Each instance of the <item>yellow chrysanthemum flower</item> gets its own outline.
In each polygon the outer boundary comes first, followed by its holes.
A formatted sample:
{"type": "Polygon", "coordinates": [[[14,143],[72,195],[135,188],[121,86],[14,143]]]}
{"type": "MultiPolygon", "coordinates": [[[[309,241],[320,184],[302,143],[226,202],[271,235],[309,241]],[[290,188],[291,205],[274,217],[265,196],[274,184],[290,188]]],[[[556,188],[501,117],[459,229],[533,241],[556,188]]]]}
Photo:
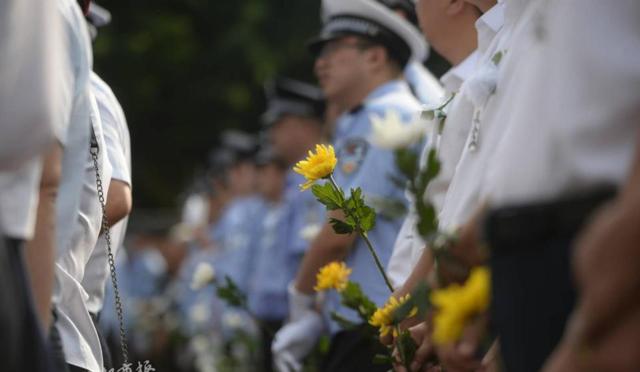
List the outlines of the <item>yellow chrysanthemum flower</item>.
{"type": "Polygon", "coordinates": [[[465,324],[470,318],[487,310],[490,300],[490,271],[485,267],[479,267],[472,270],[468,279],[462,286],[455,284],[443,289],[433,291],[430,297],[431,303],[437,310],[434,316],[434,328],[433,339],[436,344],[440,345],[457,341],[462,334],[465,324]]]}
{"type": "Polygon", "coordinates": [[[309,156],[304,160],[300,161],[294,166],[293,170],[298,173],[304,176],[307,181],[300,186],[303,191],[311,187],[317,180],[329,177],[332,173],[337,163],[337,160],[334,149],[331,145],[327,146],[318,144],[316,147],[316,152],[309,151],[309,156]]]}
{"type": "Polygon", "coordinates": [[[330,289],[334,289],[340,292],[346,288],[349,276],[351,274],[352,270],[346,266],[345,262],[331,262],[320,269],[317,275],[317,285],[313,288],[317,291],[322,291],[330,289]]]}
{"type": "MultiPolygon", "coordinates": [[[[369,324],[379,328],[380,335],[384,337],[393,331],[394,338],[398,336],[396,330],[394,329],[393,318],[395,311],[403,304],[409,300],[410,295],[408,294],[398,299],[392,295],[383,307],[376,310],[369,320],[369,324]]],[[[410,312],[409,317],[415,316],[417,313],[417,308],[415,308],[410,312]]]]}

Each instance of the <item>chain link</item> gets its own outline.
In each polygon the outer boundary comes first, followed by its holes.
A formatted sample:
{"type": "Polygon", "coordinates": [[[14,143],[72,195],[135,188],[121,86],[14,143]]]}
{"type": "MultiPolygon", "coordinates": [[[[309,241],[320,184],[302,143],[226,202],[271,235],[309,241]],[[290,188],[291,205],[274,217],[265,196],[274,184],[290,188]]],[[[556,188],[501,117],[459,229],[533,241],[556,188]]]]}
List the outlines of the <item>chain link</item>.
{"type": "Polygon", "coordinates": [[[92,130],[90,153],[92,158],[96,176],[96,182],[98,197],[102,211],[102,232],[107,244],[108,261],[111,279],[114,291],[115,302],[115,306],[119,323],[121,350],[123,358],[123,365],[128,364],[128,355],[127,338],[124,323],[123,306],[120,295],[119,290],[116,272],[115,259],[112,249],[110,230],[106,213],[105,198],[98,160],[99,149],[95,135],[92,130]]]}

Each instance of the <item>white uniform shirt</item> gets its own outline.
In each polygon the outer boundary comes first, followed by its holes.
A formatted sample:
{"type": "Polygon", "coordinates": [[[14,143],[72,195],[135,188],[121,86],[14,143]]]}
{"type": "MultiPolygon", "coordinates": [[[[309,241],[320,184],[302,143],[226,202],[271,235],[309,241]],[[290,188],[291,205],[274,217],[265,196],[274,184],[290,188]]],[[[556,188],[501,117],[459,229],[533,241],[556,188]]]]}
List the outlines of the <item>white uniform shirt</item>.
{"type": "MultiPolygon", "coordinates": [[[[94,163],[87,148],[83,155],[85,160],[84,169],[84,179],[80,196],[80,202],[75,224],[73,229],[69,248],[56,261],[56,278],[61,285],[54,290],[60,295],[61,300],[56,306],[58,314],[57,326],[63,343],[66,359],[68,363],[93,371],[98,367],[97,371],[101,371],[103,362],[100,343],[95,326],[89,315],[87,304],[89,297],[81,284],[85,273],[85,268],[88,263],[98,240],[102,221],[102,211],[98,196],[94,163]]],[[[98,107],[95,97],[91,93],[91,123],[99,146],[98,162],[105,195],[108,190],[111,178],[111,167],[107,157],[107,149],[98,107]]]]}
{"type": "MultiPolygon", "coordinates": [[[[423,162],[432,147],[436,146],[438,150],[438,156],[441,162],[441,169],[439,174],[430,184],[425,195],[425,199],[430,200],[439,213],[442,209],[446,194],[461,156],[469,131],[473,114],[473,106],[465,95],[459,93],[464,83],[476,70],[481,54],[485,52],[504,23],[504,4],[500,2],[480,17],[475,24],[478,34],[478,49],[459,64],[448,71],[441,79],[447,96],[457,94],[446,108],[447,116],[442,134],[438,136],[437,132],[438,128],[433,128],[431,137],[438,139],[429,142],[423,151],[422,158],[423,162]]],[[[416,229],[417,217],[413,208],[408,214],[402,226],[395,243],[393,253],[388,266],[389,277],[394,286],[400,286],[407,279],[420,257],[425,247],[425,243],[420,236],[416,229]]]]}
{"type": "Polygon", "coordinates": [[[471,99],[474,106],[473,121],[477,120],[478,135],[476,149],[473,148],[474,134],[473,123],[446,196],[442,210],[439,216],[440,230],[451,230],[468,220],[479,205],[479,196],[483,178],[489,160],[505,129],[504,116],[511,107],[510,98],[518,84],[520,76],[517,72],[518,55],[515,50],[511,50],[513,30],[522,22],[527,21],[521,16],[528,0],[505,0],[505,21],[503,27],[499,30],[491,44],[481,57],[477,70],[465,83],[461,89],[462,94],[471,99]],[[495,93],[488,94],[485,85],[495,84],[495,93]],[[496,66],[495,55],[501,52],[504,56],[496,66]],[[474,88],[481,92],[473,92],[474,88]]]}
{"type": "Polygon", "coordinates": [[[80,216],[81,198],[86,190],[87,168],[91,122],[91,98],[89,90],[89,75],[92,65],[92,54],[90,40],[84,18],[76,1],[70,0],[57,0],[58,8],[63,17],[68,44],[66,52],[69,62],[73,66],[72,70],[61,74],[61,79],[72,83],[69,89],[72,99],[61,104],[64,109],[63,124],[56,131],[59,140],[64,146],[62,165],[62,176],[56,206],[56,232],[57,254],[53,302],[58,310],[58,319],[56,325],[61,337],[67,363],[92,371],[102,371],[102,355],[97,334],[84,304],[86,296],[79,282],[88,256],[84,250],[78,248],[86,236],[81,232],[86,226],[81,225],[89,220],[80,216]]]}
{"type": "Polygon", "coordinates": [[[53,138],[54,121],[57,117],[58,101],[64,98],[56,77],[62,69],[68,69],[62,54],[64,38],[62,34],[60,17],[55,12],[55,5],[50,2],[43,2],[31,0],[2,0],[0,4],[0,83],[0,171],[14,170],[31,159],[42,154],[47,149],[53,138]]]}
{"type": "Polygon", "coordinates": [[[523,32],[522,39],[530,44],[522,63],[528,77],[522,82],[520,93],[513,98],[514,112],[509,118],[509,128],[496,154],[496,160],[488,173],[485,192],[493,205],[500,206],[512,203],[535,202],[587,190],[602,183],[620,184],[626,178],[633,156],[635,138],[640,127],[640,2],[633,0],[602,1],[598,0],[559,0],[554,2],[536,1],[530,12],[535,21],[523,32]]]}
{"type": "Polygon", "coordinates": [[[72,67],[68,74],[61,76],[65,81],[73,82],[70,86],[71,94],[71,100],[63,103],[64,111],[64,117],[56,131],[57,137],[64,146],[64,153],[62,163],[62,174],[56,206],[56,242],[59,257],[70,248],[70,241],[79,207],[80,196],[85,176],[86,155],[89,147],[90,121],[89,70],[91,70],[92,60],[90,40],[87,32],[86,23],[77,3],[73,0],[57,0],[58,8],[63,16],[66,35],[68,41],[67,56],[72,67]]]}
{"type": "Polygon", "coordinates": [[[496,34],[502,27],[504,23],[504,0],[501,0],[486,12],[477,20],[475,25],[477,32],[478,43],[477,48],[477,52],[481,54],[485,52],[492,42],[496,34]]]}
{"type": "MultiPolygon", "coordinates": [[[[393,252],[387,267],[388,275],[392,283],[396,287],[402,285],[415,266],[425,244],[416,229],[417,219],[412,200],[413,196],[407,192],[406,196],[410,201],[411,208],[405,219],[394,244],[393,252]]],[[[443,172],[447,164],[452,164],[449,168],[453,170],[457,161],[453,147],[461,148],[453,144],[455,138],[461,138],[460,142],[464,143],[471,118],[471,110],[464,107],[471,107],[467,100],[460,96],[453,99],[450,105],[449,116],[445,125],[446,139],[444,133],[442,139],[436,139],[437,131],[432,131],[432,139],[425,147],[423,155],[429,151],[435,143],[443,141],[452,148],[441,148],[451,158],[443,161],[443,172]],[[465,133],[457,134],[461,129],[465,133]]],[[[448,95],[458,91],[462,83],[474,70],[477,60],[477,53],[474,52],[462,62],[448,71],[441,80],[448,95]]],[[[435,187],[431,187],[427,190],[426,197],[434,201],[438,209],[448,185],[448,178],[442,174],[434,182],[439,184],[435,187]]]]}
{"type": "Polygon", "coordinates": [[[53,129],[59,125],[54,121],[60,118],[58,102],[68,99],[63,92],[67,91],[56,77],[64,69],[70,69],[63,57],[63,37],[60,17],[55,11],[55,4],[48,2],[42,3],[30,0],[5,0],[0,3],[0,95],[0,229],[4,234],[17,239],[28,240],[33,237],[36,219],[43,153],[53,142],[53,129]]]}
{"type": "MultiPolygon", "coordinates": [[[[96,98],[103,128],[106,145],[107,156],[112,169],[111,179],[121,181],[131,185],[131,168],[130,139],[129,132],[124,113],[118,101],[109,86],[92,71],[91,78],[92,90],[96,98]]],[[[108,264],[108,257],[105,236],[101,235],[86,267],[85,274],[81,283],[89,296],[86,302],[88,311],[97,315],[103,307],[105,292],[105,286],[110,274],[108,264]]],[[[110,228],[111,235],[112,251],[115,256],[122,245],[124,240],[128,217],[126,217],[110,228]]]]}

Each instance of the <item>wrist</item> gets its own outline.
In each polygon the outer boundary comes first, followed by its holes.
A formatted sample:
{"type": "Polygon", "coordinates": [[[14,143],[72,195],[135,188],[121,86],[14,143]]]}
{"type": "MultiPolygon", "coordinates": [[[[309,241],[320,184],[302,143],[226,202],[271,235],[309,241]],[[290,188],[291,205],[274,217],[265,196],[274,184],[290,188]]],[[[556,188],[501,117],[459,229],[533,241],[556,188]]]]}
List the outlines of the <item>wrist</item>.
{"type": "Polygon", "coordinates": [[[289,299],[296,307],[301,308],[312,308],[314,304],[315,300],[315,294],[311,293],[306,293],[299,290],[296,286],[295,282],[291,282],[288,286],[288,291],[289,299]]]}

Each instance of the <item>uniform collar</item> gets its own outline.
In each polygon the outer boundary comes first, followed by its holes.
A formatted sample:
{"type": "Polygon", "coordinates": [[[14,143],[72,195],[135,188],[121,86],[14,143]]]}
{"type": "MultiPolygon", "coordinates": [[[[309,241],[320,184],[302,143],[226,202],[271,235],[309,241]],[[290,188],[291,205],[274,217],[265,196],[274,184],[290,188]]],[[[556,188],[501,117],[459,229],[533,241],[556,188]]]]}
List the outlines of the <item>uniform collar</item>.
{"type": "Polygon", "coordinates": [[[442,76],[440,80],[447,93],[458,92],[463,82],[472,74],[476,67],[478,58],[478,52],[476,50],[459,64],[453,67],[446,73],[442,76]]]}
{"type": "Polygon", "coordinates": [[[499,2],[486,12],[476,21],[475,25],[478,35],[478,50],[485,51],[489,44],[496,34],[502,27],[504,23],[504,2],[499,2]]]}
{"type": "Polygon", "coordinates": [[[340,117],[356,114],[362,110],[368,103],[378,98],[394,92],[405,92],[409,94],[412,94],[410,89],[406,81],[402,79],[395,79],[387,82],[379,86],[369,93],[366,97],[361,103],[346,111],[340,117]]]}
{"type": "Polygon", "coordinates": [[[411,94],[408,84],[404,80],[400,79],[395,79],[381,85],[373,90],[363,101],[365,105],[369,102],[383,96],[393,92],[399,92],[404,91],[411,94]]]}

